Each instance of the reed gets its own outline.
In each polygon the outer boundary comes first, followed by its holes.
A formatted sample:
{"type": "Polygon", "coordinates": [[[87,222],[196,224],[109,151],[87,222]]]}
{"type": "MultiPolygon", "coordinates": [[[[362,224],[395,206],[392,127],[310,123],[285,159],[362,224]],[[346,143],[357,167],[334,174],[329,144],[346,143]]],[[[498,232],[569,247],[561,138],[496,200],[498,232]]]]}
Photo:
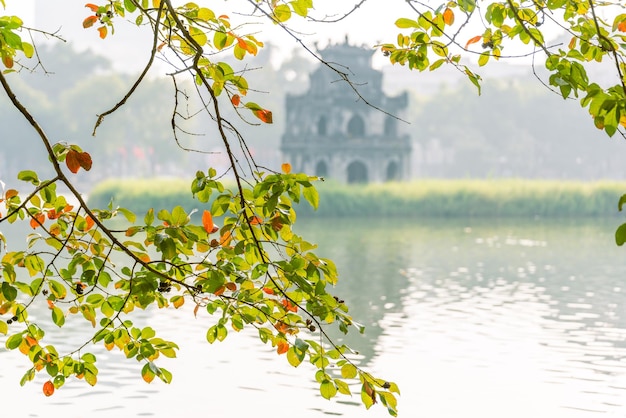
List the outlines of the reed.
{"type": "MultiPolygon", "coordinates": [[[[316,212],[304,201],[297,206],[298,216],[346,217],[344,216],[411,217],[538,217],[542,218],[561,217],[605,217],[618,215],[617,203],[621,195],[626,193],[626,182],[610,181],[596,181],[592,182],[508,179],[472,180],[435,180],[429,179],[409,182],[360,185],[344,185],[331,182],[321,182],[316,185],[320,195],[320,207],[316,212]]],[[[95,187],[88,198],[94,206],[106,206],[112,197],[114,203],[140,213],[152,208],[170,208],[178,204],[189,210],[204,205],[191,197],[190,182],[182,180],[109,180],[95,187]]]]}

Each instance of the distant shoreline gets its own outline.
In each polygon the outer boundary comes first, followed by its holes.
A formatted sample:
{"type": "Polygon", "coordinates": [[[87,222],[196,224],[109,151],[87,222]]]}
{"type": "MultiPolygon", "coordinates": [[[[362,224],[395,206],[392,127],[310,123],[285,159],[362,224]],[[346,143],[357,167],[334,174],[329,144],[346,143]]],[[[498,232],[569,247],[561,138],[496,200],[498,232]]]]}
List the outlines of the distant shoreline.
{"type": "MultiPolygon", "coordinates": [[[[401,217],[473,218],[506,217],[541,218],[588,217],[617,217],[622,213],[618,211],[618,202],[621,196],[626,193],[626,181],[605,180],[589,182],[573,181],[507,179],[471,180],[467,179],[449,180],[425,179],[408,182],[386,183],[363,185],[343,185],[331,182],[320,182],[316,184],[320,197],[319,209],[315,212],[303,198],[296,208],[298,217],[401,217]]],[[[113,179],[99,184],[90,192],[89,201],[93,207],[106,207],[113,198],[114,206],[120,206],[141,214],[151,208],[170,210],[178,204],[188,210],[210,206],[192,198],[189,181],[174,179],[113,179]]]]}

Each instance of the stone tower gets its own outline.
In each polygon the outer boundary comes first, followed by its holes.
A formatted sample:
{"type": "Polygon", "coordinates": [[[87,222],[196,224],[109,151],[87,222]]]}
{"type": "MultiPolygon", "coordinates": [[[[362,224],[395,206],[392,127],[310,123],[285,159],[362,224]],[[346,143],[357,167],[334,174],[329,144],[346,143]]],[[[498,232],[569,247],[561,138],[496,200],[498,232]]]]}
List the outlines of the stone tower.
{"type": "Polygon", "coordinates": [[[411,143],[408,135],[401,135],[398,131],[398,124],[403,123],[396,118],[407,106],[407,92],[395,97],[389,97],[382,92],[382,72],[372,68],[371,61],[374,51],[349,44],[347,38],[344,43],[329,46],[319,52],[323,60],[348,74],[358,92],[370,105],[359,99],[351,87],[336,73],[322,64],[311,74],[309,91],[302,96],[286,96],[286,131],[282,136],[281,149],[284,161],[290,163],[294,170],[349,183],[380,182],[394,180],[405,180],[409,178],[410,168],[411,143]]]}

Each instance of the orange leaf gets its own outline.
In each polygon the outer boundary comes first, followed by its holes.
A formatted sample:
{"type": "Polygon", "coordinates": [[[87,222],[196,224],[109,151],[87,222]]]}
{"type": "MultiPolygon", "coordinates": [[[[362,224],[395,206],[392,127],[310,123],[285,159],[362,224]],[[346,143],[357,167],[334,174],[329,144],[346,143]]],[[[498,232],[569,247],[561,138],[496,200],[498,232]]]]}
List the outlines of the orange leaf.
{"type": "Polygon", "coordinates": [[[13,197],[18,195],[18,191],[14,189],[10,189],[6,191],[5,196],[6,199],[9,199],[13,197]]]}
{"type": "Polygon", "coordinates": [[[574,48],[576,44],[576,39],[577,39],[576,37],[572,37],[572,38],[569,43],[568,47],[570,50],[574,48]]]}
{"type": "Polygon", "coordinates": [[[268,110],[264,109],[262,109],[254,111],[255,116],[261,120],[263,122],[268,124],[272,124],[273,121],[272,112],[268,110]]]}
{"type": "Polygon", "coordinates": [[[226,289],[225,286],[220,286],[214,293],[214,295],[219,296],[223,294],[226,289]]]}
{"type": "Polygon", "coordinates": [[[55,388],[52,382],[50,381],[48,381],[44,383],[43,387],[43,391],[44,395],[48,397],[52,395],[54,392],[55,388]]]}
{"type": "Polygon", "coordinates": [[[291,172],[292,168],[290,164],[288,163],[283,163],[281,166],[282,171],[286,174],[289,174],[291,172]]]}
{"type": "Polygon", "coordinates": [[[66,164],[69,170],[73,173],[77,173],[80,168],[80,164],[78,160],[78,152],[72,149],[71,149],[67,152],[66,159],[66,164]]]}
{"type": "Polygon", "coordinates": [[[84,28],[88,28],[98,21],[98,17],[94,15],[86,18],[83,22],[83,26],[84,28]]]}
{"type": "Polygon", "coordinates": [[[37,345],[38,345],[38,341],[34,338],[32,336],[28,336],[28,334],[25,338],[26,342],[26,344],[30,347],[37,345]]]}
{"type": "Polygon", "coordinates": [[[466,48],[470,45],[479,42],[482,38],[483,37],[479,35],[474,37],[469,40],[468,41],[465,47],[466,48]]]}
{"type": "Polygon", "coordinates": [[[617,29],[621,32],[626,32],[626,19],[624,19],[618,24],[617,29]]]}
{"type": "Polygon", "coordinates": [[[80,152],[82,153],[77,153],[77,160],[80,165],[84,170],[88,171],[91,169],[92,165],[92,160],[90,154],[86,152],[80,152]]]}
{"type": "Polygon", "coordinates": [[[106,26],[101,26],[98,30],[100,38],[103,39],[107,36],[107,31],[108,33],[106,26]]]}
{"type": "Polygon", "coordinates": [[[283,299],[281,302],[287,311],[296,312],[297,312],[297,306],[287,299],[283,299]]]}
{"type": "Polygon", "coordinates": [[[59,215],[57,214],[55,209],[52,209],[48,211],[47,214],[48,219],[54,219],[58,218],[59,215]]]}
{"type": "Polygon", "coordinates": [[[454,13],[450,8],[446,8],[443,14],[444,23],[449,26],[451,26],[454,22],[454,13]]]}
{"type": "Polygon", "coordinates": [[[46,216],[43,213],[39,213],[35,215],[34,214],[30,221],[30,226],[34,229],[42,225],[45,221],[46,216]]]}
{"type": "Polygon", "coordinates": [[[236,284],[232,282],[227,282],[225,286],[228,290],[233,291],[233,292],[237,290],[237,286],[236,284]]]}
{"type": "Polygon", "coordinates": [[[204,210],[202,218],[202,224],[206,232],[210,234],[210,233],[215,232],[214,229],[214,225],[210,211],[206,210],[204,210]]]}
{"type": "Polygon", "coordinates": [[[90,8],[93,12],[97,12],[99,8],[100,7],[96,5],[91,3],[89,3],[84,6],[90,8]]]}
{"type": "Polygon", "coordinates": [[[50,234],[54,236],[58,236],[61,232],[61,227],[57,224],[56,223],[52,225],[49,230],[50,234]]]}
{"type": "Polygon", "coordinates": [[[250,224],[252,225],[256,225],[264,223],[263,222],[263,221],[260,217],[256,216],[255,216],[250,220],[250,224]]]}
{"type": "Polygon", "coordinates": [[[289,349],[289,343],[286,341],[282,340],[278,342],[277,347],[277,352],[279,355],[282,354],[286,353],[289,349]]]}
{"type": "Polygon", "coordinates": [[[231,103],[235,106],[239,106],[241,100],[239,95],[235,94],[236,95],[233,95],[231,99],[231,103]]]}
{"type": "Polygon", "coordinates": [[[289,332],[289,326],[282,322],[283,321],[279,321],[274,324],[274,326],[277,331],[284,334],[289,332]]]}
{"type": "Polygon", "coordinates": [[[4,64],[6,68],[12,68],[14,64],[14,62],[12,56],[8,55],[3,55],[2,57],[2,61],[4,64]]]}
{"type": "Polygon", "coordinates": [[[92,228],[95,223],[93,219],[88,215],[85,219],[87,226],[85,230],[86,231],[87,231],[92,228]]]}
{"type": "Polygon", "coordinates": [[[267,294],[272,295],[274,294],[274,290],[270,288],[266,287],[264,287],[263,289],[262,287],[262,291],[267,294]]]}
{"type": "Polygon", "coordinates": [[[53,309],[54,308],[54,304],[51,300],[47,300],[48,305],[49,309],[53,309]]]}
{"type": "Polygon", "coordinates": [[[72,205],[66,205],[64,209],[63,208],[63,212],[65,212],[65,213],[70,211],[74,208],[73,207],[72,205]]]}
{"type": "Polygon", "coordinates": [[[139,254],[138,257],[141,261],[145,263],[149,263],[151,260],[148,254],[142,253],[143,254],[139,254]]]}
{"type": "Polygon", "coordinates": [[[228,246],[232,238],[230,231],[226,231],[220,238],[220,245],[224,246],[228,246]]]}

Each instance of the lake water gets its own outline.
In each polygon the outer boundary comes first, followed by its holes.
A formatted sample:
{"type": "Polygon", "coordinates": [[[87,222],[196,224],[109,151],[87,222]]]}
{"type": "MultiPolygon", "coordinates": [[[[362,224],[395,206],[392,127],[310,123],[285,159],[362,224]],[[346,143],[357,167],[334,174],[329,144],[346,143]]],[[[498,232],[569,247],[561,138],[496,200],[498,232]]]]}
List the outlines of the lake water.
{"type": "MultiPolygon", "coordinates": [[[[355,320],[367,325],[365,336],[351,335],[346,341],[360,353],[356,358],[369,370],[400,385],[399,412],[404,417],[442,418],[475,417],[487,418],[540,417],[561,418],[626,417],[626,283],[626,248],[616,247],[612,236],[618,220],[600,222],[508,221],[415,221],[366,220],[303,220],[299,232],[320,245],[318,253],[336,260],[342,278],[336,294],[347,301],[355,320]]],[[[123,416],[172,417],[205,415],[215,417],[269,416],[274,414],[313,417],[328,415],[351,417],[387,417],[386,409],[376,404],[369,412],[359,405],[358,395],[327,401],[320,397],[309,366],[295,369],[248,333],[231,333],[224,343],[206,344],[205,333],[212,320],[204,316],[193,317],[191,305],[177,311],[143,313],[135,323],[154,326],[162,337],[180,343],[179,358],[158,360],[175,375],[172,384],[145,384],[140,377],[141,364],[97,346],[93,349],[100,363],[99,384],[92,388],[82,381],[71,381],[49,399],[40,392],[45,375],[21,388],[18,381],[28,365],[20,354],[0,348],[0,381],[4,411],[19,411],[22,417],[98,417],[123,416]]],[[[65,325],[61,344],[71,348],[84,340],[86,330],[65,325]]],[[[60,334],[50,334],[46,338],[60,338],[60,334]]]]}

